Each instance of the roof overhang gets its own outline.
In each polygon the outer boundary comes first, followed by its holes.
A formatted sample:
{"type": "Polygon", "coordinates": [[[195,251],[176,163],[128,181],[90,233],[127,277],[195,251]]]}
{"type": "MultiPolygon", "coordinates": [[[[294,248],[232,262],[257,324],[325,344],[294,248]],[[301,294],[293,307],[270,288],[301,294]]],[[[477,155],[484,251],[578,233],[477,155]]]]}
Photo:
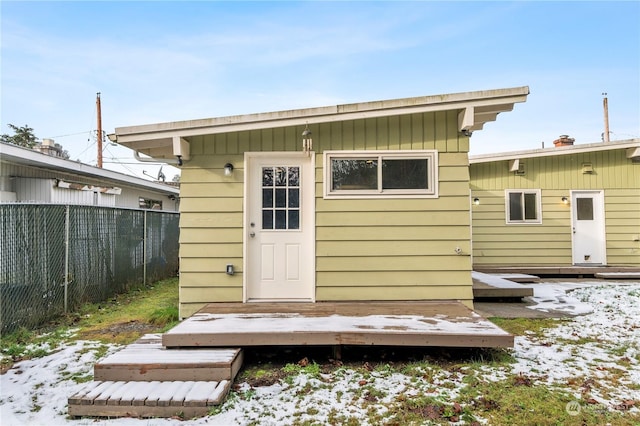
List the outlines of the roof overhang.
{"type": "Polygon", "coordinates": [[[407,98],[273,112],[173,122],[116,128],[114,134],[109,136],[118,143],[155,159],[180,160],[189,160],[189,137],[253,130],[295,126],[382,117],[406,115],[419,113],[456,110],[458,114],[458,125],[460,132],[470,135],[474,131],[482,129],[486,122],[494,121],[499,113],[512,110],[515,103],[525,102],[529,93],[528,86],[511,88],[407,98]]]}
{"type": "Polygon", "coordinates": [[[516,151],[493,154],[474,155],[469,157],[470,164],[503,161],[512,161],[511,172],[515,170],[520,159],[573,154],[622,149],[626,151],[626,157],[632,159],[640,158],[640,138],[603,143],[580,144],[576,145],[521,151],[516,151]]]}
{"type": "Polygon", "coordinates": [[[100,180],[148,190],[170,195],[179,195],[179,188],[160,183],[154,182],[117,172],[92,166],[85,164],[52,156],[29,149],[2,143],[0,146],[0,160],[4,162],[66,173],[100,180]]]}

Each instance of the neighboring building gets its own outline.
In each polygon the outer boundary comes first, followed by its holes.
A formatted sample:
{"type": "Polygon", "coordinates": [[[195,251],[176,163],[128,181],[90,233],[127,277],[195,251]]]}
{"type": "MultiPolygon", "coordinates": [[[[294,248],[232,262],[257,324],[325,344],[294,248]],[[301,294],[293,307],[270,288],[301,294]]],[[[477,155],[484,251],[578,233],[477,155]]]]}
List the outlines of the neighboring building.
{"type": "Polygon", "coordinates": [[[0,203],[19,202],[92,205],[128,208],[151,208],[168,211],[179,211],[179,188],[172,185],[145,180],[109,170],[95,167],[9,144],[0,143],[0,203]]]}
{"type": "Polygon", "coordinates": [[[640,266],[640,139],[625,140],[616,142],[573,145],[574,140],[563,134],[554,144],[554,148],[474,156],[470,157],[470,173],[472,197],[476,201],[472,209],[473,225],[473,267],[502,266],[551,266],[594,265],[640,266]]]}
{"type": "Polygon", "coordinates": [[[527,98],[528,87],[411,98],[257,114],[118,128],[116,134],[118,143],[157,159],[166,159],[181,164],[180,316],[189,316],[208,302],[388,300],[460,300],[472,307],[471,243],[468,154],[470,133],[527,98]]]}
{"type": "Polygon", "coordinates": [[[63,148],[60,144],[55,143],[54,139],[50,139],[44,138],[42,142],[33,147],[33,150],[55,157],[66,159],[68,159],[68,154],[63,148]]]}

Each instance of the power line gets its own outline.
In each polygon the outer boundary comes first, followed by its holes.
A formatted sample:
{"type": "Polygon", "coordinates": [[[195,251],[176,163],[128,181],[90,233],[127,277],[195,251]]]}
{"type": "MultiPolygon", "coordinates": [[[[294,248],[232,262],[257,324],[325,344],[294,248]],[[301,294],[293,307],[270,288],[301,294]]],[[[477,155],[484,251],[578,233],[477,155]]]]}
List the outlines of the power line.
{"type": "Polygon", "coordinates": [[[87,131],[79,132],[77,133],[67,134],[55,136],[46,137],[45,139],[54,139],[66,137],[71,136],[75,136],[92,132],[93,131],[89,130],[87,131]]]}

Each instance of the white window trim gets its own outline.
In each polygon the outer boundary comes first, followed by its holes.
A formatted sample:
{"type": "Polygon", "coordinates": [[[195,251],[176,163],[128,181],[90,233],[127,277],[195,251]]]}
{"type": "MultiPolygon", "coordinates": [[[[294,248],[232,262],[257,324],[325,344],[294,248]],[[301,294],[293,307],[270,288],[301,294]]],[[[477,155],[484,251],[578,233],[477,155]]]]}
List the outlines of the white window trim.
{"type": "Polygon", "coordinates": [[[542,208],[541,189],[505,189],[505,220],[507,225],[542,225],[542,208]],[[524,193],[522,194],[532,193],[536,195],[536,206],[537,220],[530,220],[512,221],[509,219],[510,215],[510,211],[509,196],[512,193],[524,193]]]}
{"type": "MultiPolygon", "coordinates": [[[[323,197],[326,199],[372,199],[395,198],[438,198],[438,190],[439,186],[438,177],[438,150],[417,150],[413,151],[391,150],[346,150],[344,151],[324,151],[324,174],[323,197]],[[379,190],[347,190],[331,191],[331,159],[335,158],[350,159],[358,159],[364,157],[377,157],[379,161],[383,159],[428,159],[428,178],[429,188],[425,190],[407,189],[379,190]]],[[[380,186],[381,178],[382,168],[378,167],[378,182],[380,186]]]]}

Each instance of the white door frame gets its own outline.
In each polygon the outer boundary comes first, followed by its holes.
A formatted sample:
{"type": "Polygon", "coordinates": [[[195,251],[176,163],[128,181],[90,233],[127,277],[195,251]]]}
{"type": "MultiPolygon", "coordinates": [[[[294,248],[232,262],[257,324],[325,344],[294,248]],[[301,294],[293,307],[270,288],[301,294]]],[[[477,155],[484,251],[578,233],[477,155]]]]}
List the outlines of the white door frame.
{"type": "Polygon", "coordinates": [[[583,258],[578,260],[579,256],[576,239],[576,231],[577,215],[576,210],[577,206],[576,199],[581,195],[592,195],[594,202],[593,208],[594,210],[594,219],[598,222],[596,225],[599,229],[596,230],[597,234],[593,237],[597,238],[597,245],[593,245],[602,257],[601,262],[594,262],[593,265],[607,265],[606,248],[606,230],[605,217],[604,194],[603,190],[570,190],[571,206],[571,210],[572,244],[572,265],[584,265],[591,262],[585,262],[583,258]]]}
{"type": "MultiPolygon", "coordinates": [[[[243,303],[250,302],[248,287],[254,272],[250,269],[249,248],[250,233],[252,233],[250,213],[251,204],[249,200],[251,193],[251,179],[253,167],[258,159],[270,159],[275,162],[279,160],[302,160],[306,163],[301,172],[300,202],[302,212],[300,219],[306,246],[304,254],[307,260],[309,267],[306,278],[309,282],[309,297],[303,300],[295,299],[298,301],[316,302],[316,285],[315,278],[316,274],[315,241],[315,155],[302,152],[245,152],[244,157],[245,162],[244,173],[243,218],[243,303]]],[[[269,301],[287,301],[283,299],[270,299],[269,301]]]]}

